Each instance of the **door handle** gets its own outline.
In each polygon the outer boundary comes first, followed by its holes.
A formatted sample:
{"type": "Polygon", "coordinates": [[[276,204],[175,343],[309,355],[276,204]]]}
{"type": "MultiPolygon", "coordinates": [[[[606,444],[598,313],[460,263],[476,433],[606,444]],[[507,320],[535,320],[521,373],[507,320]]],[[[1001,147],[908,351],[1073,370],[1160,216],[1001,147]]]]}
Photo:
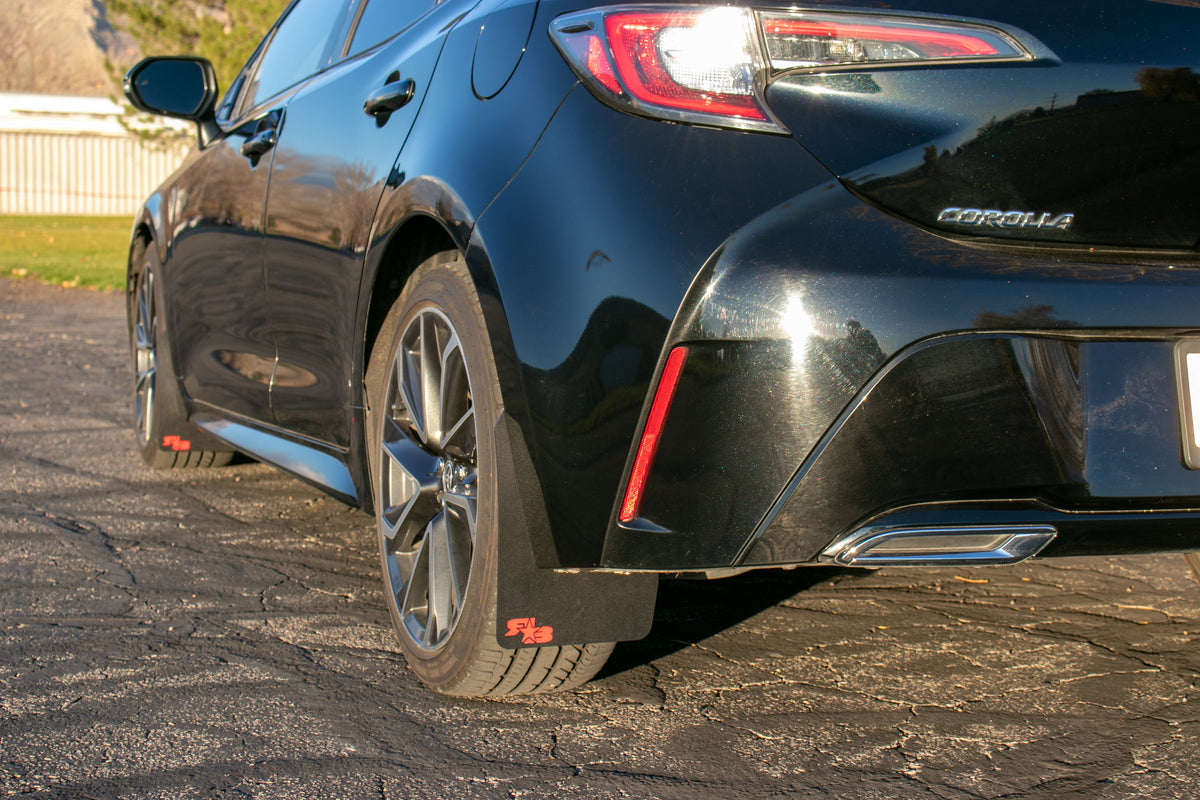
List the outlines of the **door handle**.
{"type": "Polygon", "coordinates": [[[415,91],[415,82],[411,79],[397,80],[388,83],[368,96],[363,107],[366,114],[374,117],[381,122],[386,122],[388,115],[402,107],[412,99],[415,91]]]}
{"type": "Polygon", "coordinates": [[[252,159],[257,159],[272,148],[276,143],[276,132],[274,128],[267,128],[256,133],[242,144],[241,149],[242,155],[252,159]]]}

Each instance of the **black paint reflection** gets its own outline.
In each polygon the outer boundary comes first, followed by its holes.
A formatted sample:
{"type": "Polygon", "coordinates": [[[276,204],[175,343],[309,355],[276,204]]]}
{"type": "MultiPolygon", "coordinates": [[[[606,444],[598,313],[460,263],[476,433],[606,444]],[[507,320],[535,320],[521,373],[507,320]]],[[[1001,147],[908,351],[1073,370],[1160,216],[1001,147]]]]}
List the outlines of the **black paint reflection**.
{"type": "Polygon", "coordinates": [[[215,359],[222,365],[238,375],[249,380],[266,385],[270,384],[274,368],[274,360],[251,353],[223,350],[215,352],[215,359]]]}
{"type": "Polygon", "coordinates": [[[768,563],[781,558],[811,559],[836,534],[853,528],[866,514],[909,503],[1010,496],[1028,486],[1031,493],[1071,481],[1047,443],[1045,431],[1010,343],[1001,339],[981,339],[929,347],[897,365],[842,427],[806,473],[770,529],[750,553],[746,563],[768,563]]]}
{"type": "Polygon", "coordinates": [[[1200,176],[1200,154],[1195,146],[1194,132],[1200,124],[1200,77],[1190,69],[1143,68],[1135,75],[1139,89],[1124,91],[1097,89],[1072,98],[1052,94],[1048,102],[985,123],[970,140],[949,147],[936,143],[923,146],[920,165],[898,173],[852,179],[855,188],[873,200],[905,216],[958,234],[1123,246],[1193,248],[1200,242],[1200,201],[1194,189],[1200,176]],[[948,224],[938,217],[948,207],[1050,215],[1075,214],[1071,227],[1021,227],[991,221],[976,225],[948,224]]]}
{"type": "MultiPolygon", "coordinates": [[[[566,471],[597,486],[611,487],[610,491],[575,492],[568,481],[545,481],[546,510],[568,527],[582,525],[608,516],[634,431],[670,321],[649,307],[627,298],[612,297],[598,304],[576,346],[562,363],[547,371],[523,364],[522,370],[531,421],[536,433],[537,456],[542,468],[561,473],[566,471]]],[[[569,535],[556,535],[560,561],[565,564],[596,563],[601,545],[599,538],[572,527],[569,535]]]]}
{"type": "Polygon", "coordinates": [[[612,530],[604,555],[606,563],[675,564],[698,568],[730,564],[801,462],[825,432],[829,420],[845,407],[886,360],[875,336],[855,320],[849,320],[840,338],[807,334],[802,339],[689,342],[689,356],[641,505],[642,518],[673,533],[668,536],[652,536],[640,531],[612,530]],[[713,529],[731,532],[718,540],[704,535],[713,529]],[[681,497],[704,497],[704,503],[680,502],[681,497]]]}
{"type": "Polygon", "coordinates": [[[969,336],[919,349],[895,365],[798,474],[794,491],[745,563],[762,564],[812,558],[832,539],[876,518],[931,504],[961,504],[960,518],[995,501],[1075,511],[1156,508],[1192,508],[1200,494],[1200,473],[1187,469],[1181,462],[1171,342],[1079,341],[1038,337],[969,336]]]}

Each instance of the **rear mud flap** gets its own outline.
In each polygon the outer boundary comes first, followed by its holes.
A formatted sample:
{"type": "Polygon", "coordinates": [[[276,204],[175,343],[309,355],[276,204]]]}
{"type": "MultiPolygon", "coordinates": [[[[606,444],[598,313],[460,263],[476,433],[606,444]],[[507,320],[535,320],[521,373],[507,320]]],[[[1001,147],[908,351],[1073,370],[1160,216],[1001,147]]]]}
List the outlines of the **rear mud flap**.
{"type": "Polygon", "coordinates": [[[517,423],[504,412],[495,425],[499,490],[499,517],[496,639],[501,646],[510,649],[548,645],[567,645],[636,640],[646,636],[652,624],[659,576],[653,573],[616,573],[543,568],[537,565],[532,542],[549,543],[551,538],[548,521],[540,502],[541,494],[536,474],[517,423]]]}

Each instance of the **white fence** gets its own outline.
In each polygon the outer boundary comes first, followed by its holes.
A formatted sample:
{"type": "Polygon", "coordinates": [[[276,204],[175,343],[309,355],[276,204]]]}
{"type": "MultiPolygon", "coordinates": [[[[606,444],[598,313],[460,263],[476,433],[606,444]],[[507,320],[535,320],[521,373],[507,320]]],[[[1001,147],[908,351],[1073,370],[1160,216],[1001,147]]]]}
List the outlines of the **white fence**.
{"type": "Polygon", "coordinates": [[[133,215],[141,201],[177,167],[186,151],[186,145],[146,144],[120,124],[122,108],[112,101],[96,98],[76,98],[29,95],[0,95],[0,214],[95,215],[133,215]]]}

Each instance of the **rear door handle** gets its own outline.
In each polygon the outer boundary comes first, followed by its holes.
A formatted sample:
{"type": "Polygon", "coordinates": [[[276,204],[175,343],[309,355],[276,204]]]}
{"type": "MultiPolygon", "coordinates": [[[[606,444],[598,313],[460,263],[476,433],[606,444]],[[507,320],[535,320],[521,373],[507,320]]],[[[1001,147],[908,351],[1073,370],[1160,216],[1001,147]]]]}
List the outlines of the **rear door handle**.
{"type": "Polygon", "coordinates": [[[364,103],[364,112],[382,122],[386,121],[388,115],[402,107],[412,99],[415,91],[415,82],[411,79],[400,80],[398,75],[395,80],[388,83],[380,89],[370,94],[364,103]]]}

